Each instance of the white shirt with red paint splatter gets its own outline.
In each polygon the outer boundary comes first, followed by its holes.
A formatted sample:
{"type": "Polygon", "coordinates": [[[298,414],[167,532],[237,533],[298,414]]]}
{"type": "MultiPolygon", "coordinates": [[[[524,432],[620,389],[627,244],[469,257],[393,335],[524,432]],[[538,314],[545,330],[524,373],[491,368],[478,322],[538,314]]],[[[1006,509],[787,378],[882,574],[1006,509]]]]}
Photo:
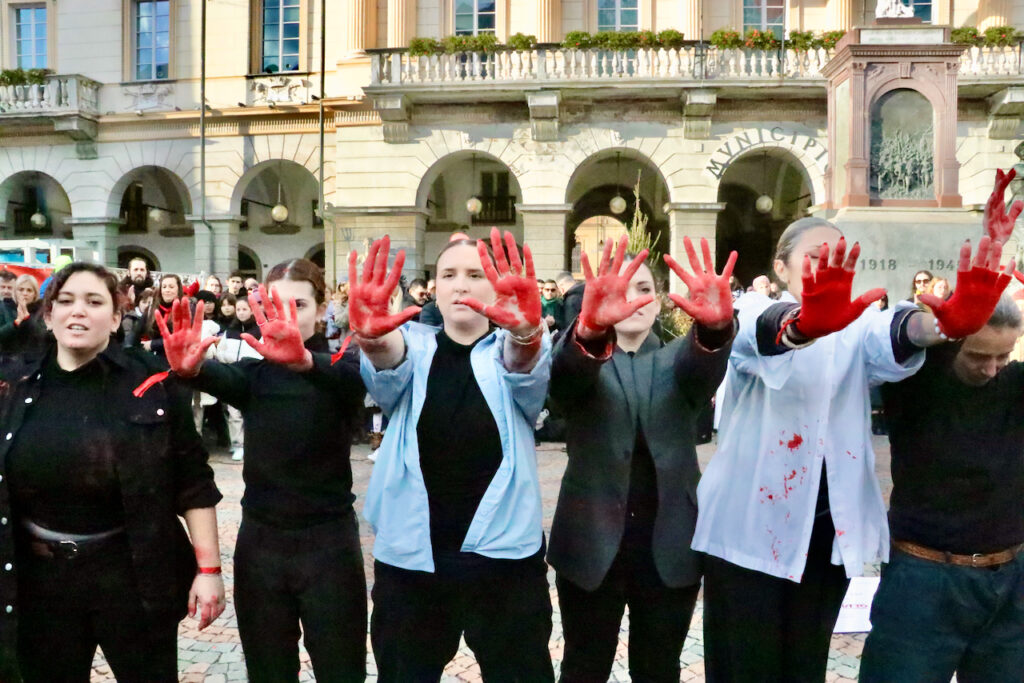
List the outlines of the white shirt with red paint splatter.
{"type": "MultiPolygon", "coordinates": [[[[736,302],[740,325],[731,350],[717,451],[698,485],[699,514],[692,547],[740,566],[799,583],[804,572],[823,461],[827,464],[830,510],[836,530],[831,563],[845,566],[847,577],[861,576],[865,563],[888,559],[889,537],[884,502],[874,470],[875,458],[870,439],[870,385],[902,380],[919,370],[925,358],[922,351],[901,365],[894,359],[889,328],[896,308],[882,313],[872,306],[846,329],[820,339],[807,348],[767,357],[758,352],[755,321],[774,301],[763,295],[749,292],[736,302]]],[[[781,300],[796,302],[787,291],[781,300]]]]}

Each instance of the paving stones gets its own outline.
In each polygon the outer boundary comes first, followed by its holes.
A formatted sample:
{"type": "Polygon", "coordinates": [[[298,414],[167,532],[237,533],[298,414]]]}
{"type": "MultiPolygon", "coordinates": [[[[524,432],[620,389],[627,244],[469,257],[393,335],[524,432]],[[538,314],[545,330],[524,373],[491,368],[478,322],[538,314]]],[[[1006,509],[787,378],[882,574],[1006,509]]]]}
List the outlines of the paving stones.
{"type": "MultiPolygon", "coordinates": [[[[211,460],[224,499],[218,507],[218,522],[228,607],[218,621],[200,633],[195,629],[196,621],[186,618],[179,627],[179,679],[185,683],[224,683],[247,680],[246,672],[233,604],[233,573],[232,558],[241,516],[239,503],[243,489],[240,463],[232,461],[228,452],[216,452],[211,460]]],[[[562,444],[541,444],[538,450],[538,466],[541,479],[545,529],[549,530],[566,458],[562,444]]],[[[826,683],[855,683],[865,634],[850,634],[833,636],[826,683]]],[[[681,680],[685,683],[702,683],[704,674],[701,604],[699,600],[681,658],[682,667],[681,680]]],[[[458,654],[448,666],[441,683],[468,683],[482,680],[479,669],[472,654],[463,641],[458,654]]],[[[361,511],[365,491],[373,465],[365,458],[368,450],[365,446],[355,446],[352,457],[354,489],[358,497],[357,510],[361,511]]],[[[557,677],[564,647],[553,572],[548,573],[554,610],[552,639],[550,645],[557,677]]],[[[628,614],[624,619],[615,661],[609,681],[628,683],[628,614]]],[[[888,441],[883,437],[874,437],[873,444],[877,454],[876,467],[887,500],[891,488],[888,441]]],[[[360,530],[369,590],[373,583],[372,537],[367,524],[361,519],[360,530]]],[[[94,683],[114,680],[113,674],[99,651],[94,662],[92,679],[94,683]]],[[[309,658],[300,642],[301,681],[314,681],[309,658]]],[[[706,466],[715,449],[711,444],[697,448],[702,467],[706,466]]],[[[377,670],[371,654],[367,656],[367,681],[377,681],[377,670]]],[[[870,572],[877,574],[877,565],[870,572]]]]}

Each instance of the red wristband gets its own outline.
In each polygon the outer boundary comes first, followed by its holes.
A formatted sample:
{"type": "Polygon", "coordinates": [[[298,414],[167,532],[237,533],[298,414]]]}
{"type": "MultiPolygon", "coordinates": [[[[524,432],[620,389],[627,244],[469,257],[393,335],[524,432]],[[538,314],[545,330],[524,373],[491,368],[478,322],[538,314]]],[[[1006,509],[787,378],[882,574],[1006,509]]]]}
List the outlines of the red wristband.
{"type": "Polygon", "coordinates": [[[197,573],[205,575],[220,575],[222,572],[222,568],[218,566],[219,567],[199,567],[197,573]]]}

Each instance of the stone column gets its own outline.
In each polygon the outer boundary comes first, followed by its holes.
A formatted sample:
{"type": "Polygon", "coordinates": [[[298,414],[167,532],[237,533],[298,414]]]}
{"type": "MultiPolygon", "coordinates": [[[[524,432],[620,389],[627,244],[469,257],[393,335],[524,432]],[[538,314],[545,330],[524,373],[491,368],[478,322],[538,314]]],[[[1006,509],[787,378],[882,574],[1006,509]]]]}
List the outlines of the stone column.
{"type": "Polygon", "coordinates": [[[371,243],[386,234],[390,236],[392,257],[400,249],[405,249],[406,257],[403,273],[410,279],[424,276],[426,259],[424,253],[424,237],[427,215],[426,211],[417,207],[333,207],[330,211],[333,220],[325,221],[325,265],[329,271],[325,274],[328,280],[335,280],[347,274],[349,252],[356,249],[361,263],[371,243]],[[328,250],[333,250],[333,258],[328,250]],[[333,265],[334,272],[330,272],[333,265]]]}
{"type": "Polygon", "coordinates": [[[566,269],[567,253],[567,242],[565,234],[566,218],[572,208],[571,204],[538,205],[534,204],[516,204],[516,210],[522,218],[523,226],[523,242],[529,246],[533,257],[536,272],[538,277],[546,279],[553,278],[558,273],[566,269]]]}
{"type": "Polygon", "coordinates": [[[367,48],[372,47],[375,41],[371,36],[376,36],[376,4],[371,0],[347,0],[343,17],[344,25],[344,41],[343,48],[340,52],[342,58],[352,58],[364,56],[367,48]]]}
{"type": "Polygon", "coordinates": [[[853,0],[829,0],[829,21],[828,30],[848,30],[853,27],[853,0]]]}
{"type": "Polygon", "coordinates": [[[563,37],[561,23],[561,0],[537,0],[537,38],[539,42],[544,43],[560,42],[563,37]]]}
{"type": "Polygon", "coordinates": [[[194,253],[195,263],[194,267],[197,273],[215,274],[221,276],[225,276],[238,267],[238,238],[239,226],[245,217],[230,215],[208,215],[206,221],[210,226],[204,225],[200,217],[195,215],[186,217],[195,227],[194,253]]]}
{"type": "Polygon", "coordinates": [[[388,40],[387,47],[407,47],[416,30],[416,5],[415,0],[388,0],[387,7],[387,32],[388,40]]]}
{"type": "MultiPolygon", "coordinates": [[[[684,237],[690,237],[699,254],[700,250],[699,242],[700,238],[707,238],[712,255],[716,254],[716,225],[719,212],[725,208],[724,203],[669,203],[668,210],[670,237],[670,254],[682,264],[686,264],[684,237]]],[[[684,294],[686,289],[681,280],[672,272],[669,286],[671,293],[684,294]]]]}
{"type": "Polygon", "coordinates": [[[116,217],[93,217],[91,218],[66,218],[63,225],[71,227],[74,240],[87,243],[92,249],[94,253],[78,254],[79,260],[94,261],[104,266],[117,267],[119,229],[126,223],[123,219],[116,217]]]}
{"type": "Polygon", "coordinates": [[[703,0],[681,0],[681,11],[679,29],[687,40],[698,40],[702,38],[701,16],[703,0]]]}

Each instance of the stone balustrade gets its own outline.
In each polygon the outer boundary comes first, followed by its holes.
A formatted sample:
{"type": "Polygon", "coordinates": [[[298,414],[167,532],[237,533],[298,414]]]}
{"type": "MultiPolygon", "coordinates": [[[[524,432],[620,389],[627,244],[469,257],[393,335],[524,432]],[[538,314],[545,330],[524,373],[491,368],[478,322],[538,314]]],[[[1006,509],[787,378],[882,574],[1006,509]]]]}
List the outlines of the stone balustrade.
{"type": "Polygon", "coordinates": [[[21,115],[34,117],[74,112],[96,116],[98,112],[98,94],[100,83],[80,75],[49,75],[43,84],[19,85],[0,85],[0,116],[8,117],[21,115]]]}
{"type": "MultiPolygon", "coordinates": [[[[720,49],[701,44],[694,44],[678,48],[643,48],[631,50],[582,49],[549,47],[520,51],[481,52],[411,56],[404,50],[372,50],[371,86],[397,86],[540,83],[555,85],[561,82],[595,81],[616,82],[671,82],[792,80],[824,84],[821,70],[833,55],[824,49],[807,51],[779,50],[720,49]]],[[[1019,45],[1005,48],[974,47],[964,51],[960,77],[969,79],[1024,75],[1024,62],[1019,45]]]]}

